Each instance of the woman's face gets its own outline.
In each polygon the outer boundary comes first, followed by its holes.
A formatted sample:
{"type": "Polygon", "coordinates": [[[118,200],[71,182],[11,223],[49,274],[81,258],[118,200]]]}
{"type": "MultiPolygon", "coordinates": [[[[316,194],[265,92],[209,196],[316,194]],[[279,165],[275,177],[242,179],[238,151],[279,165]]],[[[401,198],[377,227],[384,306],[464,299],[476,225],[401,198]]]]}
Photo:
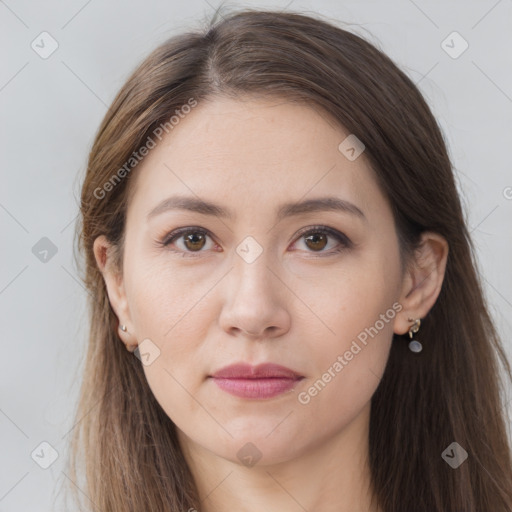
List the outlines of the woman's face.
{"type": "Polygon", "coordinates": [[[391,343],[402,284],[397,236],[390,207],[378,187],[363,153],[352,151],[350,135],[307,106],[271,100],[217,98],[193,108],[146,157],[136,170],[134,194],[127,213],[123,282],[128,318],[119,317],[137,338],[148,382],[158,402],[178,428],[180,440],[238,463],[248,455],[268,464],[287,461],[342,433],[359,418],[368,416],[369,402],[384,371],[391,343]],[[291,380],[274,373],[264,379],[212,378],[217,371],[239,362],[254,366],[270,362],[293,370],[300,378],[291,380]],[[219,207],[171,208],[171,199],[178,196],[192,205],[202,201],[219,207]],[[188,228],[166,245],[173,231],[188,228]],[[329,198],[331,207],[319,205],[314,201],[329,198]]]}

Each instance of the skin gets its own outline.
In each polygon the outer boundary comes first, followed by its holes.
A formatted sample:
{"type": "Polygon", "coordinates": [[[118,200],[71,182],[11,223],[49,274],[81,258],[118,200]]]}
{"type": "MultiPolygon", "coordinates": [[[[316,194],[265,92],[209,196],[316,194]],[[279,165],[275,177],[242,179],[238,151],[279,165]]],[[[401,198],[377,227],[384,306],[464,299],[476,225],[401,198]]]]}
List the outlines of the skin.
{"type": "Polygon", "coordinates": [[[424,233],[421,249],[407,271],[400,266],[398,241],[390,206],[377,185],[364,153],[351,162],[337,148],[349,133],[313,108],[285,101],[256,98],[232,99],[219,97],[198,104],[136,168],[134,196],[128,206],[123,275],[109,264],[109,243],[102,235],[94,243],[95,258],[103,273],[112,307],[127,331],[118,330],[120,339],[130,348],[149,338],[161,353],[144,371],[153,394],[177,427],[179,441],[197,484],[203,511],[245,510],[339,512],[371,511],[367,457],[370,402],[386,365],[393,334],[406,334],[413,323],[407,319],[424,318],[437,299],[444,276],[448,245],[438,233],[424,233]],[[242,361],[254,364],[271,361],[288,367],[305,376],[294,389],[270,400],[240,399],[221,390],[208,376],[224,366],[242,361]],[[307,391],[350,346],[360,332],[371,326],[397,302],[402,308],[307,405],[299,402],[298,394],[307,391]],[[275,212],[280,204],[329,195],[350,201],[363,211],[365,220],[344,211],[311,212],[277,221],[275,212]],[[233,211],[233,220],[181,210],[169,210],[147,220],[146,216],[161,200],[176,194],[209,200],[233,211]],[[298,230],[316,225],[328,226],[346,235],[353,243],[336,254],[340,242],[331,236],[312,244],[298,230]],[[188,245],[183,235],[166,248],[159,245],[173,229],[190,226],[205,228],[212,235],[188,245]],[[235,249],[249,235],[264,249],[255,262],[247,263],[235,249]],[[262,457],[252,467],[242,462],[236,453],[250,442],[262,457]]]}

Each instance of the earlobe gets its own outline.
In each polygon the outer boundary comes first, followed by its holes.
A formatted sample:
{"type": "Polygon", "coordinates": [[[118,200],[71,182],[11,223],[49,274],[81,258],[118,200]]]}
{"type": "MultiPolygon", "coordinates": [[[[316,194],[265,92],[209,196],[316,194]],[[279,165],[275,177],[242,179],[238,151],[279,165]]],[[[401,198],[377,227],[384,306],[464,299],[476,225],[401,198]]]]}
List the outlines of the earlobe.
{"type": "Polygon", "coordinates": [[[396,317],[394,328],[396,334],[407,334],[411,325],[408,319],[423,319],[434,305],[440,293],[444,279],[449,248],[446,239],[437,233],[428,231],[422,234],[420,245],[415,252],[404,277],[401,296],[399,301],[403,307],[401,314],[396,317]]]}
{"type": "Polygon", "coordinates": [[[119,336],[121,340],[125,344],[128,351],[130,352],[134,352],[134,350],[138,347],[138,343],[130,343],[129,340],[131,337],[130,333],[127,332],[127,328],[124,324],[119,326],[120,332],[121,330],[123,334],[119,336]],[[127,339],[122,339],[125,338],[127,339]]]}

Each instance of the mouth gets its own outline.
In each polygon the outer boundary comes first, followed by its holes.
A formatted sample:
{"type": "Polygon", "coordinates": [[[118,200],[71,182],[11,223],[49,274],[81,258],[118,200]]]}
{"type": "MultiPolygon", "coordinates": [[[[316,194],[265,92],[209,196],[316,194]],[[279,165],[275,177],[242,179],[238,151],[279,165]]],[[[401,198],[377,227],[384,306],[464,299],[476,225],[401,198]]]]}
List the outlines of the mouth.
{"type": "Polygon", "coordinates": [[[209,376],[221,390],[238,397],[250,399],[268,399],[292,390],[300,380],[305,377],[290,369],[279,365],[267,363],[254,366],[242,363],[229,366],[222,369],[209,376]]]}

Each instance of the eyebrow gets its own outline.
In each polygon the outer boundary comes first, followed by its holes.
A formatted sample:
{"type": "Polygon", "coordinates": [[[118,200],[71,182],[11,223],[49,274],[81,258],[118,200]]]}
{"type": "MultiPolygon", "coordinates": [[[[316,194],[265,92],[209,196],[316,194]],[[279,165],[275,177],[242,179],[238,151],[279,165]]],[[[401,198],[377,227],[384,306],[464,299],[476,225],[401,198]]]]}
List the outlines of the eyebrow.
{"type": "MultiPolygon", "coordinates": [[[[363,220],[367,220],[362,210],[352,203],[346,200],[332,196],[328,196],[296,202],[282,204],[277,210],[276,219],[280,221],[286,218],[303,214],[325,211],[336,211],[351,214],[363,220]]],[[[156,205],[147,215],[148,220],[157,215],[170,210],[185,210],[205,215],[215,216],[232,220],[236,217],[232,212],[217,204],[197,198],[188,196],[173,196],[165,199],[156,205]]]]}

